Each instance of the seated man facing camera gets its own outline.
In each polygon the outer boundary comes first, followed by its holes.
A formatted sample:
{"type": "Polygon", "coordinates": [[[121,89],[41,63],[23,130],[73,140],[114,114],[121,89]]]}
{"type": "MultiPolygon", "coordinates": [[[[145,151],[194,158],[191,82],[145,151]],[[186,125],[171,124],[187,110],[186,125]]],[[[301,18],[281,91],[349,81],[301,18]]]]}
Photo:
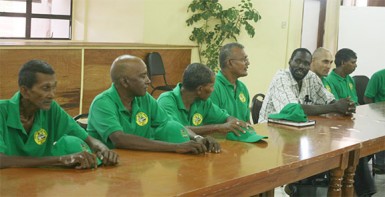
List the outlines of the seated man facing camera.
{"type": "Polygon", "coordinates": [[[181,124],[171,121],[162,108],[159,107],[155,99],[147,93],[147,88],[150,83],[150,79],[148,78],[146,65],[140,58],[128,55],[122,55],[115,59],[111,67],[110,73],[113,84],[110,88],[95,97],[91,105],[89,115],[89,120],[87,129],[90,134],[105,143],[108,147],[113,148],[152,151],[174,152],[181,153],[193,153],[197,154],[207,152],[206,146],[210,147],[217,142],[211,138],[198,138],[194,132],[185,129],[181,124]],[[190,142],[190,138],[197,139],[190,142]]]}
{"type": "Polygon", "coordinates": [[[329,92],[331,91],[327,81],[326,78],[330,70],[331,66],[331,65],[333,62],[333,57],[330,51],[322,47],[319,47],[313,52],[311,65],[310,66],[310,70],[316,74],[321,80],[324,85],[328,90],[329,92]]]}
{"type": "Polygon", "coordinates": [[[79,169],[93,168],[97,167],[98,161],[106,165],[115,165],[118,161],[118,155],[114,152],[110,151],[104,144],[88,135],[86,131],[77,124],[54,100],[57,83],[55,73],[51,66],[46,62],[39,60],[31,60],[22,66],[19,72],[19,90],[10,100],[0,100],[0,168],[15,167],[63,166],[72,167],[79,169]],[[91,152],[92,150],[96,155],[91,152]]]}
{"type": "Polygon", "coordinates": [[[225,133],[232,132],[238,136],[242,133],[244,133],[243,129],[250,126],[245,122],[229,115],[226,110],[221,109],[211,101],[210,96],[214,89],[215,77],[213,71],[203,64],[197,63],[193,63],[188,66],[184,72],[182,84],[178,84],[173,91],[162,93],[158,99],[159,105],[167,112],[170,117],[179,122],[196,133],[203,135],[216,132],[225,133]]]}
{"type": "Polygon", "coordinates": [[[336,101],[334,97],[323,85],[319,77],[313,72],[309,72],[312,59],[311,53],[306,48],[299,48],[294,50],[289,61],[289,69],[278,71],[276,75],[274,76],[262,105],[259,116],[259,122],[267,122],[269,114],[279,113],[288,103],[300,103],[306,115],[310,116],[313,115],[319,115],[329,113],[338,113],[348,115],[352,114],[355,110],[354,102],[347,98],[336,101]]]}

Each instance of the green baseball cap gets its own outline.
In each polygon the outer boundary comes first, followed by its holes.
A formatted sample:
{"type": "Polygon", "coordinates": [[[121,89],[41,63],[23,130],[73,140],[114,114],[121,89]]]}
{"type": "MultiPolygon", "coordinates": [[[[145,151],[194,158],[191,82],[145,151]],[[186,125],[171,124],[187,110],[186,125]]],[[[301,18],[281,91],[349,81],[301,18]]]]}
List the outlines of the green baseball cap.
{"type": "MultiPolygon", "coordinates": [[[[63,135],[58,141],[54,142],[53,148],[52,151],[52,155],[56,156],[60,156],[72,154],[81,152],[86,151],[90,153],[92,153],[92,152],[89,146],[81,139],[75,136],[63,135]]],[[[102,162],[98,157],[97,159],[97,165],[103,164],[102,163],[102,162]]]]}
{"type": "Polygon", "coordinates": [[[306,114],[305,114],[303,109],[300,104],[296,103],[289,103],[278,113],[274,114],[270,114],[269,113],[268,118],[275,119],[282,119],[291,121],[296,122],[304,122],[308,121],[306,114]]]}
{"type": "Polygon", "coordinates": [[[155,133],[155,139],[158,140],[173,143],[183,143],[189,141],[191,141],[190,140],[187,129],[181,124],[178,122],[171,120],[170,120],[163,126],[157,129],[155,133]]]}
{"type": "Polygon", "coordinates": [[[255,130],[251,127],[247,127],[249,128],[244,128],[242,129],[246,132],[244,133],[240,133],[240,136],[236,136],[233,132],[228,132],[226,136],[226,139],[236,141],[246,142],[253,143],[251,142],[256,142],[262,139],[269,138],[266,136],[258,135],[255,130]]]}

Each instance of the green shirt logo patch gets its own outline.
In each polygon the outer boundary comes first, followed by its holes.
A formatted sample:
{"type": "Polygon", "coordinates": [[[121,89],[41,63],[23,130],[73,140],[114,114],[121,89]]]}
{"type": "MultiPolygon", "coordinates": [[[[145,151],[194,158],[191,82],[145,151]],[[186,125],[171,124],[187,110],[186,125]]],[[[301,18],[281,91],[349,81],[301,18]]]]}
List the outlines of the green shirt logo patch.
{"type": "Polygon", "coordinates": [[[331,91],[331,89],[329,85],[325,85],[325,87],[330,93],[331,91]]]}
{"type": "Polygon", "coordinates": [[[195,113],[192,118],[193,125],[196,126],[201,124],[203,119],[202,115],[199,113],[195,113]]]}
{"type": "Polygon", "coordinates": [[[180,130],[181,136],[183,136],[185,138],[189,138],[189,137],[188,133],[186,129],[182,129],[180,130]]]}
{"type": "Polygon", "coordinates": [[[350,90],[353,90],[353,84],[351,83],[349,83],[350,90]]]}
{"type": "Polygon", "coordinates": [[[247,102],[246,101],[246,99],[243,93],[240,93],[239,96],[240,101],[243,103],[247,102]]]}
{"type": "Polygon", "coordinates": [[[148,116],[143,112],[139,112],[138,114],[137,112],[136,118],[136,122],[139,126],[143,126],[147,124],[148,122],[148,116]]]}
{"type": "Polygon", "coordinates": [[[34,135],[34,141],[39,145],[43,144],[46,140],[48,135],[45,129],[41,128],[41,129],[35,132],[34,135]]]}

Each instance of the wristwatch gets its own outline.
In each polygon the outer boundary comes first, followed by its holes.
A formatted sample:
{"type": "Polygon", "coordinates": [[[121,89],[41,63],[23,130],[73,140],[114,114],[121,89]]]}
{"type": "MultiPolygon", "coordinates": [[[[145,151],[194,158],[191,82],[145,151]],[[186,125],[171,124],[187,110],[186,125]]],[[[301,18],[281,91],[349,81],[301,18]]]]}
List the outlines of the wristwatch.
{"type": "Polygon", "coordinates": [[[196,135],[193,137],[195,141],[201,140],[205,138],[204,137],[199,135],[196,135]]]}

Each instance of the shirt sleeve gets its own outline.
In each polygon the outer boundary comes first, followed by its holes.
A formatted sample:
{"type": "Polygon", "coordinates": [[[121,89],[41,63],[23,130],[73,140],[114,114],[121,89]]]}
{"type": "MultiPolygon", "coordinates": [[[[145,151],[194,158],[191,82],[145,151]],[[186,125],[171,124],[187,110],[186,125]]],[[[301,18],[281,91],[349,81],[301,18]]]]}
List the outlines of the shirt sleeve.
{"type": "Polygon", "coordinates": [[[6,146],[4,141],[3,136],[4,135],[0,134],[0,153],[6,154],[5,153],[7,146],[6,146]]]}
{"type": "Polygon", "coordinates": [[[283,107],[290,103],[299,103],[298,99],[294,92],[294,88],[291,84],[289,78],[285,75],[277,75],[274,80],[274,85],[271,90],[271,100],[273,104],[275,110],[273,111],[281,111],[283,107]]]}
{"type": "Polygon", "coordinates": [[[57,138],[61,137],[65,134],[74,136],[78,137],[83,140],[84,140],[88,137],[88,133],[66,112],[54,101],[52,105],[51,104],[52,112],[52,116],[54,116],[54,121],[57,121],[56,128],[52,128],[56,131],[57,138]]]}
{"type": "Polygon", "coordinates": [[[250,122],[250,113],[251,115],[250,108],[250,96],[247,88],[246,87],[245,85],[245,91],[247,95],[246,94],[246,98],[247,106],[248,106],[246,110],[247,110],[246,117],[246,119],[245,120],[250,122]]]}
{"type": "Polygon", "coordinates": [[[180,123],[184,122],[180,116],[179,110],[178,109],[176,100],[171,94],[163,93],[158,99],[157,101],[159,105],[167,114],[170,118],[180,123]]]}
{"type": "Polygon", "coordinates": [[[97,99],[99,100],[95,100],[91,107],[88,121],[88,128],[96,131],[101,137],[102,141],[106,143],[109,139],[109,136],[114,132],[119,131],[123,131],[123,128],[120,123],[119,118],[118,108],[112,100],[108,99],[97,99]]]}
{"type": "Polygon", "coordinates": [[[378,75],[374,74],[369,81],[366,88],[364,95],[369,98],[373,99],[377,94],[377,90],[379,89],[378,85],[380,84],[376,83],[378,81],[377,76],[378,75]]]}
{"type": "Polygon", "coordinates": [[[223,107],[223,103],[221,101],[220,97],[220,93],[221,89],[220,89],[219,85],[216,85],[219,83],[215,83],[214,87],[214,91],[212,93],[209,98],[210,98],[213,103],[220,107],[223,107]]]}
{"type": "Polygon", "coordinates": [[[312,82],[311,85],[313,91],[314,89],[316,97],[314,98],[315,100],[314,104],[323,105],[327,104],[331,102],[335,99],[333,94],[329,92],[329,90],[324,87],[325,82],[327,84],[328,84],[327,80],[321,81],[321,79],[317,76],[314,73],[311,79],[312,82]]]}
{"type": "Polygon", "coordinates": [[[6,154],[5,153],[5,152],[7,148],[6,144],[5,146],[4,136],[3,136],[7,126],[5,117],[4,116],[5,113],[0,109],[0,138],[0,153],[6,154]]]}
{"type": "Polygon", "coordinates": [[[150,106],[151,114],[151,127],[156,128],[160,126],[164,126],[170,119],[166,111],[161,107],[159,105],[155,99],[152,96],[148,95],[148,102],[150,106]]]}
{"type": "Polygon", "coordinates": [[[322,82],[327,91],[328,91],[331,95],[333,95],[334,100],[335,99],[333,94],[332,94],[332,90],[331,89],[330,84],[325,76],[322,80],[322,82]]]}
{"type": "Polygon", "coordinates": [[[206,100],[205,104],[207,107],[207,113],[204,119],[204,124],[215,124],[222,123],[226,122],[226,119],[230,116],[227,112],[227,111],[220,108],[215,104],[212,102],[210,98],[207,100],[206,100]]]}
{"type": "Polygon", "coordinates": [[[336,88],[334,84],[334,83],[331,82],[331,78],[329,81],[329,77],[330,79],[331,77],[330,73],[329,76],[325,79],[327,79],[329,88],[328,87],[330,93],[331,92],[334,96],[335,100],[339,100],[340,98],[338,95],[336,88]]]}

